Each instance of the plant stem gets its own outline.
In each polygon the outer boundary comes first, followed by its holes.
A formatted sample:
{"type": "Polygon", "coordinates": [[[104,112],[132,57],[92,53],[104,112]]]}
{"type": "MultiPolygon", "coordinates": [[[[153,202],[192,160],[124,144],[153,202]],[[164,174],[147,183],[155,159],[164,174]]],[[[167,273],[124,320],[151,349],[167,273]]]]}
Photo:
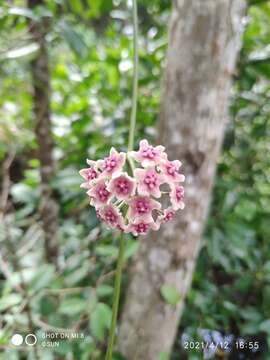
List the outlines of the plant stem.
{"type": "Polygon", "coordinates": [[[111,323],[108,344],[107,351],[105,360],[111,360],[112,357],[114,341],[116,324],[117,320],[118,309],[120,293],[121,283],[122,272],[124,256],[124,251],[125,243],[124,234],[122,233],[120,237],[119,244],[119,251],[116,270],[115,279],[113,298],[112,318],[111,323]]]}
{"type": "MultiPolygon", "coordinates": [[[[137,4],[137,0],[132,0],[133,36],[133,79],[132,100],[132,104],[130,122],[129,132],[128,147],[128,151],[132,151],[134,146],[134,138],[136,121],[137,105],[138,81],[138,27],[137,4]]],[[[108,344],[105,360],[111,360],[112,358],[113,349],[117,319],[118,310],[120,293],[122,273],[123,264],[124,256],[124,247],[125,243],[124,234],[122,233],[120,237],[119,246],[119,252],[118,256],[113,297],[112,317],[109,335],[108,344]]],[[[134,166],[131,158],[128,158],[132,173],[134,166]]]]}
{"type": "Polygon", "coordinates": [[[128,151],[132,151],[134,146],[134,138],[136,121],[137,105],[138,82],[138,27],[137,4],[137,0],[133,0],[132,2],[133,4],[132,8],[133,14],[133,83],[132,100],[132,104],[130,122],[129,134],[128,145],[128,151]]]}

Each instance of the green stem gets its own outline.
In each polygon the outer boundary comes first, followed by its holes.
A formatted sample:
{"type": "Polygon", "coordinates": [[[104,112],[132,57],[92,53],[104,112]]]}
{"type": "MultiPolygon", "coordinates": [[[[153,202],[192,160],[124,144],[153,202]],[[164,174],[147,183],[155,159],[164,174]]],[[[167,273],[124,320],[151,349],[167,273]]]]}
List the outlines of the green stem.
{"type": "MultiPolygon", "coordinates": [[[[138,27],[137,4],[137,0],[133,0],[133,4],[132,8],[133,18],[133,81],[132,100],[132,104],[130,122],[129,132],[128,147],[128,151],[132,151],[134,146],[134,138],[136,122],[137,104],[138,82],[138,27]]],[[[114,342],[119,302],[121,283],[122,272],[124,256],[124,247],[125,243],[124,234],[121,234],[120,238],[119,249],[115,279],[113,298],[112,317],[109,335],[108,344],[105,360],[111,360],[113,351],[114,342]]],[[[133,172],[134,165],[132,159],[128,158],[129,163],[132,171],[133,172]]]]}
{"type": "Polygon", "coordinates": [[[134,146],[134,138],[136,121],[137,105],[138,82],[138,27],[137,4],[137,0],[133,0],[133,83],[132,100],[132,104],[130,122],[129,134],[128,145],[128,151],[132,151],[134,146]]]}
{"type": "Polygon", "coordinates": [[[122,272],[124,256],[124,251],[125,243],[124,234],[122,233],[120,237],[119,247],[119,251],[116,270],[115,279],[113,298],[112,318],[111,323],[108,344],[107,351],[105,360],[110,360],[112,359],[113,347],[114,343],[115,331],[117,320],[118,309],[120,293],[121,283],[122,272]]]}

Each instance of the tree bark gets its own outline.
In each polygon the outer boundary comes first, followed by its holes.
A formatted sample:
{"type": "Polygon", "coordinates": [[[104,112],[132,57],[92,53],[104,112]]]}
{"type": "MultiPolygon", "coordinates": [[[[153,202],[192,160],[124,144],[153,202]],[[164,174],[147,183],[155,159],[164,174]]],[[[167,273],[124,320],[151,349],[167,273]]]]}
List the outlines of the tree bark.
{"type": "Polygon", "coordinates": [[[174,0],[169,31],[169,42],[159,130],[159,143],[165,145],[170,159],[180,159],[183,163],[183,171],[186,175],[185,192],[186,209],[178,213],[174,220],[163,226],[160,231],[140,240],[140,247],[130,272],[130,280],[119,333],[119,349],[128,360],[139,359],[155,360],[163,352],[170,353],[174,341],[186,294],[191,282],[193,269],[200,246],[200,240],[208,210],[218,157],[223,136],[227,115],[228,100],[231,84],[231,79],[240,45],[241,21],[244,12],[245,4],[242,0],[174,0]],[[161,297],[160,288],[165,284],[174,287],[180,295],[180,299],[176,305],[170,305],[161,297]]]}
{"type": "MultiPolygon", "coordinates": [[[[29,33],[39,46],[39,49],[36,56],[31,62],[31,66],[33,86],[33,111],[35,119],[35,133],[38,145],[38,155],[40,163],[41,187],[41,192],[40,211],[45,238],[45,253],[48,262],[56,263],[58,252],[57,238],[58,224],[58,204],[54,198],[52,189],[50,183],[54,175],[53,144],[51,129],[50,106],[50,76],[48,55],[46,45],[46,37],[48,26],[48,19],[44,17],[37,21],[31,20],[29,23],[29,33]]],[[[28,8],[33,9],[37,6],[45,5],[43,0],[28,0],[28,8]]]]}

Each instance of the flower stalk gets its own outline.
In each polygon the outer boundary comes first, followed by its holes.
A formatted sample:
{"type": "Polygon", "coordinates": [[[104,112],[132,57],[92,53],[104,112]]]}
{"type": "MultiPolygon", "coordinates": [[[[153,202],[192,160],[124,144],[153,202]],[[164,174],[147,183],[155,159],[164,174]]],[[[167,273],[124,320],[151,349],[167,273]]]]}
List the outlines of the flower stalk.
{"type": "Polygon", "coordinates": [[[112,358],[113,348],[115,335],[115,331],[117,322],[117,318],[119,302],[121,283],[124,254],[125,243],[124,234],[122,233],[119,240],[119,249],[115,279],[113,298],[113,302],[112,315],[110,330],[109,335],[107,351],[105,360],[111,360],[112,358]]]}
{"type": "MultiPolygon", "coordinates": [[[[134,146],[134,141],[136,121],[137,109],[138,83],[138,27],[137,4],[137,0],[133,0],[132,3],[133,34],[133,75],[132,98],[132,103],[130,121],[129,131],[128,146],[128,151],[132,151],[134,146]]],[[[113,298],[112,316],[110,329],[109,334],[108,345],[105,360],[111,360],[112,356],[114,343],[115,333],[117,322],[117,318],[119,303],[121,284],[123,263],[124,261],[124,250],[125,244],[124,233],[122,232],[120,237],[119,244],[119,249],[115,279],[113,298]]],[[[134,169],[133,159],[128,158],[132,173],[133,173],[134,169]]]]}
{"type": "Polygon", "coordinates": [[[133,81],[132,100],[132,104],[130,122],[129,132],[128,147],[128,151],[132,151],[134,146],[134,140],[136,120],[137,108],[138,85],[138,23],[137,6],[137,2],[138,1],[134,0],[132,1],[133,25],[133,81]]]}

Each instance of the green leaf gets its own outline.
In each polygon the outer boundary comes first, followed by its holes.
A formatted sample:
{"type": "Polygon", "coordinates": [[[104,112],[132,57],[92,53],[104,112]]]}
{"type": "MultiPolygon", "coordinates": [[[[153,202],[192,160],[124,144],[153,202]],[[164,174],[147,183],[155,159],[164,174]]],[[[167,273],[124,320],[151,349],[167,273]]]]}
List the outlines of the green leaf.
{"type": "Polygon", "coordinates": [[[241,333],[241,334],[246,335],[255,335],[259,332],[259,328],[260,328],[259,324],[255,322],[254,323],[250,322],[252,323],[246,323],[242,325],[240,325],[241,333]]]}
{"type": "Polygon", "coordinates": [[[35,274],[31,281],[29,285],[29,289],[34,292],[36,292],[51,284],[55,274],[55,269],[53,265],[49,264],[45,264],[40,266],[40,268],[35,271],[35,274]]]}
{"type": "Polygon", "coordinates": [[[248,221],[251,221],[254,217],[256,213],[257,209],[256,203],[246,199],[243,199],[237,204],[235,210],[236,214],[248,221]]]}
{"type": "Polygon", "coordinates": [[[60,313],[72,316],[80,314],[83,311],[87,309],[87,302],[85,299],[77,297],[72,297],[74,298],[68,298],[63,300],[60,305],[59,310],[60,313]]]}
{"type": "Polygon", "coordinates": [[[260,312],[254,307],[248,306],[250,307],[245,307],[242,309],[240,311],[241,316],[246,320],[256,322],[260,322],[262,320],[262,316],[260,312]]]}
{"type": "Polygon", "coordinates": [[[229,301],[224,301],[223,304],[224,308],[230,312],[232,313],[236,313],[238,309],[238,308],[236,304],[232,303],[229,301]]]}
{"type": "Polygon", "coordinates": [[[89,271],[89,266],[88,264],[84,262],[81,267],[77,268],[69,274],[67,275],[65,279],[66,283],[70,286],[74,286],[75,285],[82,280],[88,275],[89,271]]]}
{"type": "Polygon", "coordinates": [[[32,203],[36,201],[38,197],[38,190],[36,189],[34,189],[27,185],[22,183],[17,183],[19,184],[14,184],[11,189],[11,194],[14,199],[14,201],[24,203],[32,203]]]}
{"type": "Polygon", "coordinates": [[[139,247],[139,242],[135,240],[136,241],[131,240],[133,241],[127,243],[126,245],[124,257],[126,258],[124,259],[127,259],[133,256],[137,251],[139,247]]]}
{"type": "Polygon", "coordinates": [[[111,319],[112,313],[111,308],[107,305],[103,303],[98,303],[96,307],[92,313],[91,312],[90,321],[90,328],[92,335],[98,339],[98,340],[102,340],[104,338],[105,334],[105,330],[109,328],[110,326],[111,319]]]}
{"type": "Polygon", "coordinates": [[[30,9],[22,7],[11,7],[8,9],[8,13],[11,15],[21,16],[29,18],[34,19],[36,18],[35,14],[30,9]]]}
{"type": "Polygon", "coordinates": [[[59,171],[57,175],[53,180],[51,183],[52,185],[55,189],[59,189],[63,192],[66,192],[67,190],[79,188],[80,184],[82,183],[82,179],[77,170],[73,168],[66,168],[63,170],[59,171]]]}
{"type": "Polygon", "coordinates": [[[54,351],[57,353],[58,353],[62,354],[67,355],[71,353],[72,353],[72,343],[67,341],[59,341],[59,346],[55,347],[54,351]]]}
{"type": "Polygon", "coordinates": [[[101,245],[96,248],[96,253],[101,256],[103,256],[116,257],[118,253],[118,248],[112,245],[101,245]]]}
{"type": "Polygon", "coordinates": [[[170,356],[170,354],[166,352],[161,352],[159,355],[158,360],[169,360],[170,356]]]}
{"type": "Polygon", "coordinates": [[[113,287],[109,285],[103,284],[102,284],[97,287],[96,292],[99,297],[104,297],[112,295],[113,291],[113,287]]]}
{"type": "Polygon", "coordinates": [[[39,45],[36,43],[30,43],[29,45],[7,51],[5,54],[0,56],[3,57],[7,59],[15,59],[30,55],[37,52],[39,48],[39,45]]]}
{"type": "Polygon", "coordinates": [[[3,311],[9,308],[19,304],[22,300],[22,299],[21,295],[17,294],[12,294],[6,295],[0,299],[0,311],[3,311]]]}
{"type": "Polygon", "coordinates": [[[73,12],[80,15],[83,14],[83,8],[82,4],[80,0],[70,0],[69,3],[71,8],[73,12]]]}
{"type": "Polygon", "coordinates": [[[270,319],[266,319],[268,320],[263,321],[260,325],[259,327],[260,331],[263,331],[270,335],[270,319]]]}
{"type": "Polygon", "coordinates": [[[163,285],[161,288],[161,294],[164,299],[168,304],[175,305],[177,304],[181,297],[179,292],[178,291],[174,286],[170,285],[163,285]]]}
{"type": "Polygon", "coordinates": [[[57,298],[53,297],[46,296],[42,296],[39,300],[39,304],[40,312],[42,316],[48,316],[56,311],[57,311],[57,298]]]}
{"type": "Polygon", "coordinates": [[[70,24],[62,20],[59,26],[63,36],[67,42],[71,49],[73,51],[79,56],[83,56],[83,57],[87,55],[88,51],[86,44],[83,39],[81,35],[78,34],[70,24]]]}
{"type": "Polygon", "coordinates": [[[102,0],[97,0],[93,1],[91,0],[87,0],[87,4],[89,9],[89,15],[94,17],[99,15],[100,11],[100,7],[101,7],[102,0]]]}

